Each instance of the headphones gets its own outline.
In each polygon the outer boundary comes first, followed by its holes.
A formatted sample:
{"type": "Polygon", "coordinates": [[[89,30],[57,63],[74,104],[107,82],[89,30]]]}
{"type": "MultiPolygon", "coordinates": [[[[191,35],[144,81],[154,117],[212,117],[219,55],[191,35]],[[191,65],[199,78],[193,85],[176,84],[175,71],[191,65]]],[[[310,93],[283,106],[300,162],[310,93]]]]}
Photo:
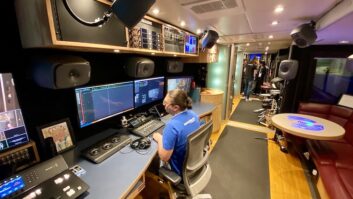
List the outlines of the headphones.
{"type": "Polygon", "coordinates": [[[151,143],[150,139],[148,138],[140,138],[135,140],[130,144],[130,147],[135,150],[149,149],[148,148],[150,147],[151,143]]]}

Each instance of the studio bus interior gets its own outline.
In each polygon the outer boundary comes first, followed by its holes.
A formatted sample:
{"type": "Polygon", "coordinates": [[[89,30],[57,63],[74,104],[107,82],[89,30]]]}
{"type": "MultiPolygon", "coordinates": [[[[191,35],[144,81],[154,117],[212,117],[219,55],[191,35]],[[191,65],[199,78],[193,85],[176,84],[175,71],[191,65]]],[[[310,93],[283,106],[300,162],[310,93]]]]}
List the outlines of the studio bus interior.
{"type": "Polygon", "coordinates": [[[353,199],[353,0],[299,0],[293,1],[271,0],[12,0],[3,0],[1,18],[2,23],[0,77],[0,199],[60,198],[153,199],[200,198],[229,199],[280,199],[353,199]]]}

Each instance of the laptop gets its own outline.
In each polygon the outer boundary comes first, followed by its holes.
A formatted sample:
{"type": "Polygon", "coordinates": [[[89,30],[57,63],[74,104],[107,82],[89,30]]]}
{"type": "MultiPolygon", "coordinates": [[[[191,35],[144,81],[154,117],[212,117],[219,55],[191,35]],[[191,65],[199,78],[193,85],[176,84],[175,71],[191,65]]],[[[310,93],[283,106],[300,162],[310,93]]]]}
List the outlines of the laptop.
{"type": "Polygon", "coordinates": [[[158,104],[154,106],[157,114],[161,121],[165,123],[169,121],[171,119],[172,115],[168,114],[165,109],[163,104],[158,104]]]}

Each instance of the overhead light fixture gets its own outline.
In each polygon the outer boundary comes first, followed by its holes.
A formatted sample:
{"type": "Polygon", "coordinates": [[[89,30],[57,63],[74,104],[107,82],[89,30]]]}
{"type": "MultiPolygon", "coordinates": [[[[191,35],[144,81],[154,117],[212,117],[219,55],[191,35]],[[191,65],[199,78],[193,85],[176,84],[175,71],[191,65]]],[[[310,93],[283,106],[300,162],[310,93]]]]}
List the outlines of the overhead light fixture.
{"type": "Polygon", "coordinates": [[[274,26],[278,25],[278,21],[273,21],[272,24],[272,26],[274,26]]]}
{"type": "Polygon", "coordinates": [[[262,45],[261,41],[260,43],[257,44],[261,46],[262,46],[262,45]]]}
{"type": "Polygon", "coordinates": [[[348,59],[353,59],[353,54],[349,56],[348,59]]]}
{"type": "Polygon", "coordinates": [[[247,43],[246,46],[250,46],[250,43],[247,43]]]}
{"type": "Polygon", "coordinates": [[[154,10],[152,11],[154,15],[158,15],[160,11],[159,10],[158,8],[154,8],[156,9],[152,9],[154,10]]]}
{"type": "Polygon", "coordinates": [[[99,17],[93,21],[87,21],[81,18],[73,11],[68,3],[68,0],[62,0],[64,5],[66,9],[73,18],[80,23],[84,25],[94,27],[101,26],[109,20],[114,13],[117,17],[126,27],[131,28],[133,27],[141,20],[156,1],[157,0],[143,0],[145,1],[137,0],[117,0],[113,2],[111,7],[105,12],[101,18],[99,17]]]}
{"type": "Polygon", "coordinates": [[[346,44],[350,43],[350,42],[346,40],[343,40],[338,43],[342,44],[346,44]]]}
{"type": "Polygon", "coordinates": [[[185,26],[185,21],[181,21],[180,25],[183,27],[185,26]]]}
{"type": "Polygon", "coordinates": [[[267,38],[272,39],[275,37],[273,35],[268,35],[270,36],[267,38]]]}
{"type": "Polygon", "coordinates": [[[197,34],[200,34],[202,32],[201,29],[197,29],[196,33],[197,31],[197,34]]]}
{"type": "Polygon", "coordinates": [[[268,45],[271,45],[271,42],[268,42],[268,45]]]}
{"type": "Polygon", "coordinates": [[[265,50],[268,51],[269,50],[269,46],[266,46],[265,50]]]}
{"type": "Polygon", "coordinates": [[[280,5],[275,8],[274,12],[278,14],[283,12],[284,9],[283,6],[280,5]]]}

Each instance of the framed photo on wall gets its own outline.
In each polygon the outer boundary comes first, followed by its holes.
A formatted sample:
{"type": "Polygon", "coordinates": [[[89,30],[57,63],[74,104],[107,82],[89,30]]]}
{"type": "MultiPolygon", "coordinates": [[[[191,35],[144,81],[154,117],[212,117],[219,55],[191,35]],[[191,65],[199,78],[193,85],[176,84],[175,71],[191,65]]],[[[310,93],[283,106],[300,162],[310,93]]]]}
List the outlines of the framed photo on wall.
{"type": "Polygon", "coordinates": [[[45,143],[46,138],[47,138],[51,137],[55,145],[56,151],[58,153],[62,153],[74,147],[74,141],[72,133],[73,133],[72,127],[69,119],[65,117],[65,119],[41,126],[37,128],[39,132],[40,138],[42,143],[45,143]]]}

